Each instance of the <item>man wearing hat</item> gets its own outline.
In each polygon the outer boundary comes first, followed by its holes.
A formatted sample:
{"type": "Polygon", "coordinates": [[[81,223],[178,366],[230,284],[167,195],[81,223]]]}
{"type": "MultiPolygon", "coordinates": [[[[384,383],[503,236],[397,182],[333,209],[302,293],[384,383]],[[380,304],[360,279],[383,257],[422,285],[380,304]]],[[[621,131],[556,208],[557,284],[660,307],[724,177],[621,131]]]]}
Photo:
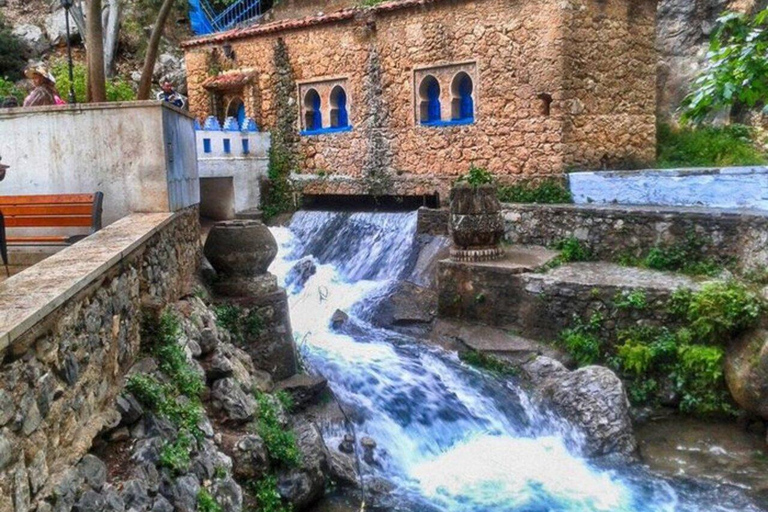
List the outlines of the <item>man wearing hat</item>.
{"type": "Polygon", "coordinates": [[[55,87],[55,79],[53,76],[43,64],[28,67],[24,74],[34,83],[35,87],[24,100],[23,106],[26,107],[65,104],[64,103],[55,87]]]}

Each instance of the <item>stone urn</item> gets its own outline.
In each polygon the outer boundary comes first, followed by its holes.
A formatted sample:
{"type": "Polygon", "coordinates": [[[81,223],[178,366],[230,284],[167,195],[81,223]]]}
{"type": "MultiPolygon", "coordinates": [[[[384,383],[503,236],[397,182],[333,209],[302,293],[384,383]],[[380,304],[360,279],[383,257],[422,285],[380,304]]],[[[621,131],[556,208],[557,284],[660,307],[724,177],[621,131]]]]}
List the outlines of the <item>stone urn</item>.
{"type": "Polygon", "coordinates": [[[487,261],[501,258],[504,252],[500,245],[504,232],[504,226],[501,210],[501,205],[496,194],[496,186],[488,184],[475,187],[465,183],[458,183],[451,191],[450,200],[450,230],[454,246],[451,251],[451,258],[458,261],[487,261]]]}
{"type": "Polygon", "coordinates": [[[209,233],[204,246],[204,254],[216,271],[219,279],[214,285],[216,293],[227,296],[245,296],[256,295],[273,291],[277,286],[276,277],[266,272],[277,254],[277,244],[271,232],[260,220],[231,220],[216,223],[209,233]]]}

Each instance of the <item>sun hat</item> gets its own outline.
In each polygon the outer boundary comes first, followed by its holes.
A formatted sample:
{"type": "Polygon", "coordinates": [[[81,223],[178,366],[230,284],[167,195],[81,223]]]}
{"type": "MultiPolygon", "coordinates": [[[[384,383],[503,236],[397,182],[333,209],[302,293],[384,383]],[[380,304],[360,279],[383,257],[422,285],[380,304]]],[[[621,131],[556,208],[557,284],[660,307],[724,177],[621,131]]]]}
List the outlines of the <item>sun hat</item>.
{"type": "Polygon", "coordinates": [[[29,67],[25,70],[25,74],[28,78],[32,78],[36,74],[38,74],[52,83],[55,84],[56,81],[54,76],[49,72],[47,67],[41,63],[29,67]]]}

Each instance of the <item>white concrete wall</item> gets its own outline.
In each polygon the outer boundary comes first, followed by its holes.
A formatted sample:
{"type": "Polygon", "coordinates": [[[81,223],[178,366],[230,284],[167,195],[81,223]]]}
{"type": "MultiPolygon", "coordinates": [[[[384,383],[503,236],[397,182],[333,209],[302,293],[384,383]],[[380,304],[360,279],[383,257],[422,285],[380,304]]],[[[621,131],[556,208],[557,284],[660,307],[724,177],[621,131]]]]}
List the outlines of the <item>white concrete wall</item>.
{"type": "Polygon", "coordinates": [[[219,219],[233,218],[235,214],[244,210],[260,207],[260,182],[267,177],[268,153],[270,142],[270,134],[266,132],[241,132],[198,130],[196,134],[199,176],[203,180],[217,178],[231,178],[232,193],[220,189],[228,181],[222,180],[211,181],[204,186],[208,192],[203,203],[213,200],[218,204],[201,204],[201,212],[205,215],[212,215],[219,219]],[[211,153],[204,153],[202,141],[207,138],[211,140],[211,153]],[[242,154],[242,138],[249,139],[249,154],[242,154]],[[227,154],[223,152],[223,142],[225,138],[230,140],[231,153],[227,154]]]}
{"type": "Polygon", "coordinates": [[[580,204],[593,203],[608,203],[632,205],[706,206],[724,208],[747,208],[768,210],[768,167],[735,167],[733,168],[621,171],[578,172],[569,174],[569,185],[575,202],[580,204]]]}
{"type": "Polygon", "coordinates": [[[0,195],[13,195],[57,193],[92,193],[98,191],[104,192],[104,225],[108,224],[131,213],[174,211],[199,202],[199,191],[193,118],[186,113],[160,102],[146,101],[47,107],[0,109],[0,155],[4,164],[11,165],[6,178],[0,185],[0,195]]]}

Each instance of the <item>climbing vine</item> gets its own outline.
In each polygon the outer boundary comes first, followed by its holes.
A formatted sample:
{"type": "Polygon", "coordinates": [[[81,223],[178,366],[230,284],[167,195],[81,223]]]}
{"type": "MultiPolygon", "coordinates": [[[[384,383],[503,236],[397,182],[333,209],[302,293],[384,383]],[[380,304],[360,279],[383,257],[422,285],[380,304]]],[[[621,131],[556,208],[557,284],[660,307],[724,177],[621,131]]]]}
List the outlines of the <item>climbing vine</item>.
{"type": "Polygon", "coordinates": [[[290,211],[293,207],[292,190],[290,179],[291,172],[295,171],[297,167],[297,158],[298,136],[295,129],[298,118],[298,108],[293,97],[295,83],[287,49],[283,39],[279,37],[274,47],[274,67],[276,74],[274,88],[276,121],[271,134],[271,143],[268,155],[268,180],[262,204],[263,215],[267,220],[282,212],[290,211]]]}

